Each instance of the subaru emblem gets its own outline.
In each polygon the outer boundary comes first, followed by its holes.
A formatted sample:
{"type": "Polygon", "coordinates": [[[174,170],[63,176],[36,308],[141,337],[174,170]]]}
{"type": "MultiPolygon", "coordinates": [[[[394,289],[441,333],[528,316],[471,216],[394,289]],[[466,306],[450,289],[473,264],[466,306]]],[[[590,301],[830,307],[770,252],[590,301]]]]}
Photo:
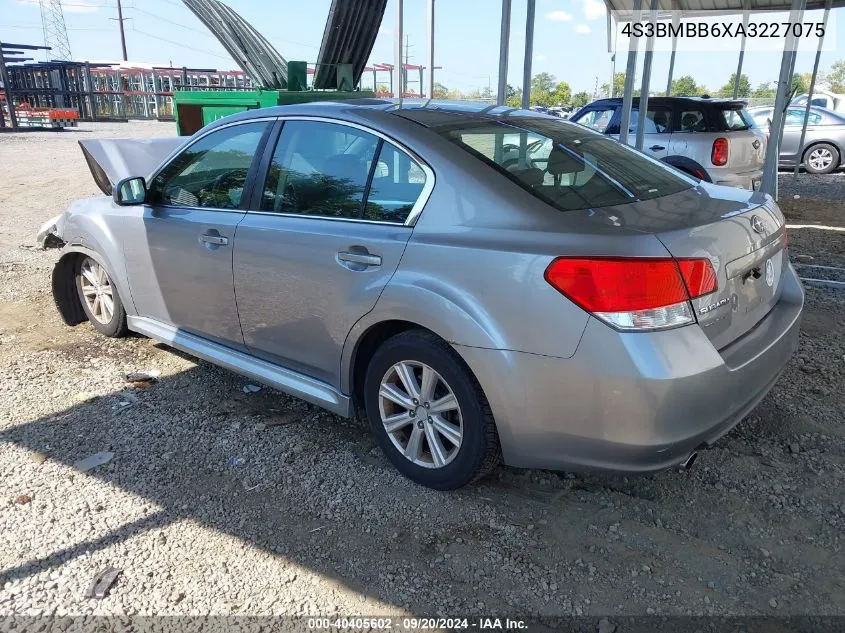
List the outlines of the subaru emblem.
{"type": "Polygon", "coordinates": [[[751,226],[754,231],[761,234],[764,233],[765,229],[763,222],[759,216],[753,215],[750,220],[751,226]]]}

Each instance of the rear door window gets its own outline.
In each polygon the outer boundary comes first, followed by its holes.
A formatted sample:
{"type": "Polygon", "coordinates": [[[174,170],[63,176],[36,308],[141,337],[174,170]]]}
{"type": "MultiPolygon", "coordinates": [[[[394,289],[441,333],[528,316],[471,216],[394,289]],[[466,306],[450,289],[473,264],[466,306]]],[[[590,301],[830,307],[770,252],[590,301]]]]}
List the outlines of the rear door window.
{"type": "MultiPolygon", "coordinates": [[[[671,113],[670,109],[662,107],[650,108],[646,112],[644,134],[654,134],[671,133],[672,128],[671,113]]],[[[639,119],[638,118],[639,113],[637,108],[632,108],[629,132],[636,133],[639,119]]]]}
{"type": "MultiPolygon", "coordinates": [[[[788,109],[785,119],[785,125],[792,126],[803,126],[805,111],[797,109],[788,109]]],[[[818,114],[811,112],[810,111],[808,119],[808,125],[818,125],[821,121],[822,117],[818,114]]]]}
{"type": "Polygon", "coordinates": [[[509,117],[507,123],[481,119],[434,129],[461,148],[478,158],[543,201],[560,210],[569,210],[602,207],[665,196],[690,188],[693,183],[654,160],[605,136],[593,133],[567,123],[529,117],[509,117]],[[517,153],[504,151],[498,152],[493,148],[504,146],[507,137],[513,147],[513,136],[519,137],[517,153]],[[523,156],[522,147],[527,148],[523,156]]]}

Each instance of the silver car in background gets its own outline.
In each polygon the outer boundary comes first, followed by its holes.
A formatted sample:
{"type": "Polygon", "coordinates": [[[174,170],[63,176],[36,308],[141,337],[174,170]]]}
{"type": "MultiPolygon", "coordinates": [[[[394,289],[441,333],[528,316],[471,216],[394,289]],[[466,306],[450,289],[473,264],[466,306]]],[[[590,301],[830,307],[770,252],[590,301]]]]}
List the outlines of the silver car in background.
{"type": "Polygon", "coordinates": [[[784,218],[770,196],[695,180],[585,127],[529,112],[508,109],[358,100],[350,103],[307,104],[250,111],[214,122],[186,142],[82,141],[86,158],[106,196],[81,200],[42,227],[40,243],[62,249],[51,279],[56,305],[69,326],[87,320],[107,337],[139,332],[344,416],[363,414],[390,462],[415,482],[438,489],[457,489],[490,471],[502,460],[512,466],[635,473],[692,463],[697,451],[728,432],[770,390],[796,346],[804,292],[787,256],[784,218]]]}
{"type": "MultiPolygon", "coordinates": [[[[809,173],[822,174],[830,173],[845,164],[845,115],[819,107],[811,106],[808,119],[808,123],[803,146],[799,148],[806,109],[806,105],[801,107],[788,107],[784,116],[784,132],[780,148],[779,167],[794,167],[797,159],[809,173]]],[[[749,112],[759,127],[768,131],[773,114],[773,106],[749,108],[749,112]]]]}
{"type": "MultiPolygon", "coordinates": [[[[761,184],[767,139],[765,133],[757,127],[745,108],[745,101],[697,97],[649,97],[645,122],[643,152],[701,180],[718,184],[757,190],[761,184]]],[[[598,100],[586,106],[573,115],[570,120],[618,139],[621,120],[622,98],[598,100]]],[[[629,144],[633,145],[637,131],[639,98],[634,98],[629,131],[629,144]]]]}

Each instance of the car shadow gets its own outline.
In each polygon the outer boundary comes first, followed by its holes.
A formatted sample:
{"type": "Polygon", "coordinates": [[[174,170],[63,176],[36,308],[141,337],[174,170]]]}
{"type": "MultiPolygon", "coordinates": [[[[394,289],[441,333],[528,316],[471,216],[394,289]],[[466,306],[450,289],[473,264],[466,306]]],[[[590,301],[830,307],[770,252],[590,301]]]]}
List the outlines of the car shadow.
{"type": "MultiPolygon", "coordinates": [[[[334,581],[359,594],[420,614],[433,614],[432,603],[421,591],[410,592],[397,578],[412,578],[413,587],[440,587],[445,582],[479,584],[466,564],[440,565],[447,542],[481,552],[485,541],[499,538],[485,520],[476,524],[470,517],[484,516],[485,499],[474,497],[478,489],[446,494],[421,488],[402,478],[376,450],[374,441],[361,422],[342,420],[304,402],[266,388],[256,393],[244,393],[245,379],[201,361],[197,366],[134,388],[130,386],[2,431],[0,440],[42,455],[65,468],[74,481],[89,477],[152,502],[153,506],[143,517],[0,571],[0,587],[54,569],[147,532],[187,520],[227,535],[334,581]],[[73,467],[78,460],[103,451],[115,453],[111,462],[83,473],[73,467]],[[442,511],[444,504],[460,506],[451,518],[442,511]],[[439,516],[436,526],[425,522],[426,517],[439,516]]],[[[499,588],[485,596],[486,608],[506,608],[505,595],[511,585],[510,576],[502,575],[499,588]]]]}

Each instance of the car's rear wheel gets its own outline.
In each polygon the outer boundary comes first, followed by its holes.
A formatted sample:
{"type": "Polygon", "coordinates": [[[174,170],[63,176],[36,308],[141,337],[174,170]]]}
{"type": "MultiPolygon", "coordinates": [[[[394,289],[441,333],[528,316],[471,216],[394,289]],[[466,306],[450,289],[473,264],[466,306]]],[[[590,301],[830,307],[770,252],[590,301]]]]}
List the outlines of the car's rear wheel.
{"type": "Polygon", "coordinates": [[[76,284],[80,300],[84,311],[91,324],[101,333],[110,337],[121,337],[127,332],[126,314],[117,290],[106,270],[101,264],[92,258],[87,256],[79,259],[76,268],[76,284]]]}
{"type": "Polygon", "coordinates": [[[804,155],[803,162],[807,171],[816,174],[826,174],[835,170],[839,165],[840,156],[838,151],[833,145],[825,143],[819,143],[808,148],[804,155]]]}
{"type": "Polygon", "coordinates": [[[485,397],[475,378],[452,348],[439,338],[427,332],[416,330],[398,334],[382,344],[369,363],[364,388],[366,414],[380,447],[398,470],[416,483],[439,490],[450,490],[462,487],[490,472],[500,462],[500,450],[493,417],[485,397]]]}

